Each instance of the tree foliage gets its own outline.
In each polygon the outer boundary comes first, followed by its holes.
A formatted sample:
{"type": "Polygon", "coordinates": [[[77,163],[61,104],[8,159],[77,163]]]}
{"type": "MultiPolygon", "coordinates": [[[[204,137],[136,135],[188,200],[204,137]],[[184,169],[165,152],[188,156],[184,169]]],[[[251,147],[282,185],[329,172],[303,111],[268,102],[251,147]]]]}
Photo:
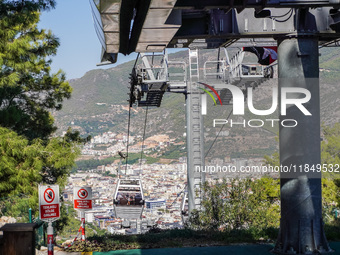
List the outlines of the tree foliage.
{"type": "Polygon", "coordinates": [[[48,10],[55,7],[55,0],[1,0],[0,3],[0,13],[1,17],[6,16],[8,12],[20,12],[24,10],[31,11],[39,11],[48,10]]]}
{"type": "MultiPolygon", "coordinates": [[[[323,131],[324,139],[321,144],[321,159],[322,163],[331,164],[335,165],[336,164],[340,164],[340,123],[336,123],[333,127],[325,126],[323,127],[323,131]]],[[[336,176],[336,173],[332,174],[332,175],[336,176]]]]}
{"type": "MultiPolygon", "coordinates": [[[[336,164],[340,165],[340,123],[336,123],[333,127],[327,126],[323,126],[323,134],[324,138],[321,144],[321,164],[333,165],[334,167],[336,164]]],[[[275,166],[280,166],[279,152],[275,152],[271,155],[266,155],[264,158],[264,163],[268,165],[275,166]]],[[[338,169],[337,172],[322,172],[323,177],[330,178],[338,178],[340,169],[338,169]]]]}
{"type": "Polygon", "coordinates": [[[62,101],[71,96],[72,89],[65,80],[65,75],[62,71],[58,71],[55,75],[50,73],[51,56],[55,55],[59,42],[52,32],[37,28],[40,15],[39,11],[54,6],[54,1],[40,1],[1,1],[0,8],[0,13],[1,17],[0,22],[0,125],[11,129],[15,131],[20,135],[24,135],[31,140],[35,138],[40,138],[45,139],[57,129],[53,124],[53,118],[49,111],[54,110],[60,110],[62,106],[62,101]]]}
{"type": "Polygon", "coordinates": [[[340,200],[339,202],[340,190],[337,186],[333,179],[326,178],[322,178],[322,194],[323,218],[326,223],[332,222],[334,219],[335,212],[333,211],[338,207],[340,200]]]}
{"type": "Polygon", "coordinates": [[[203,186],[204,198],[202,202],[202,210],[192,212],[189,222],[192,227],[200,229],[225,229],[229,230],[234,229],[255,229],[259,231],[273,227],[279,227],[279,187],[278,180],[266,177],[257,180],[245,179],[232,179],[228,180],[224,179],[220,182],[210,183],[206,182],[203,186]]]}
{"type": "MultiPolygon", "coordinates": [[[[51,74],[51,56],[56,54],[60,42],[52,32],[37,28],[41,12],[55,7],[55,0],[0,0],[0,214],[10,216],[27,218],[28,208],[32,208],[34,215],[38,215],[38,184],[58,184],[62,190],[67,177],[80,151],[79,145],[87,141],[79,136],[79,132],[73,132],[69,129],[64,137],[51,137],[56,128],[50,111],[60,110],[64,99],[70,98],[72,90],[65,78],[65,74],[60,70],[56,74],[51,74]]],[[[62,208],[62,218],[60,226],[66,223],[64,212],[62,208]]]]}
{"type": "Polygon", "coordinates": [[[74,163],[76,157],[79,155],[80,151],[78,147],[78,143],[73,143],[67,142],[65,138],[56,137],[51,139],[46,143],[39,139],[31,141],[22,136],[18,136],[16,133],[5,128],[0,128],[0,199],[2,199],[1,214],[8,213],[8,215],[17,216],[25,207],[27,211],[30,207],[37,212],[38,192],[37,188],[39,183],[54,184],[58,184],[62,187],[65,183],[68,174],[74,163]]]}

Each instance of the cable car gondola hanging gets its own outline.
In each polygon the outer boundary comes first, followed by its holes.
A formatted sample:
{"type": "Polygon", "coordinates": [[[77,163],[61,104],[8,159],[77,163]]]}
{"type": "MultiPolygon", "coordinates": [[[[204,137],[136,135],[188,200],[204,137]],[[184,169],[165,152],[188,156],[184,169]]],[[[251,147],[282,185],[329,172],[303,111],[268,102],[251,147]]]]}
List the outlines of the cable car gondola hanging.
{"type": "Polygon", "coordinates": [[[142,184],[140,179],[118,179],[118,181],[114,197],[114,206],[115,214],[117,218],[128,219],[139,219],[141,218],[144,206],[144,200],[142,184]]]}
{"type": "MultiPolygon", "coordinates": [[[[128,160],[129,152],[128,154],[129,144],[130,127],[131,109],[131,104],[129,108],[128,131],[127,150],[126,154],[120,151],[117,153],[121,156],[118,170],[118,174],[119,178],[117,184],[114,196],[114,205],[115,217],[127,220],[136,219],[141,219],[144,206],[144,199],[142,183],[140,174],[140,178],[131,178],[126,175],[128,160]],[[120,170],[121,162],[124,158],[126,160],[125,173],[125,178],[121,178],[121,172],[120,170]]],[[[144,144],[145,134],[145,128],[144,126],[143,144],[144,144]]],[[[141,159],[142,159],[143,148],[142,150],[141,159]]],[[[146,116],[147,118],[147,110],[146,112],[146,116]]],[[[145,126],[146,124],[146,119],[145,120],[145,126]]]]}

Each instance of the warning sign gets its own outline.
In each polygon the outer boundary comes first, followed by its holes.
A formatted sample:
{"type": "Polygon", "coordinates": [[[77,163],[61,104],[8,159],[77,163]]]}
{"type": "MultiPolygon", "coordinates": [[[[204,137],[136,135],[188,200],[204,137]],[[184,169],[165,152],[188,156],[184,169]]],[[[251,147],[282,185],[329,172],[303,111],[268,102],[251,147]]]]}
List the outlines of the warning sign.
{"type": "Polygon", "coordinates": [[[40,219],[44,221],[53,221],[57,220],[60,216],[59,194],[59,186],[57,185],[52,185],[50,186],[39,186],[39,205],[40,219]]]}
{"type": "Polygon", "coordinates": [[[44,195],[44,200],[48,203],[52,203],[54,201],[55,195],[54,191],[50,188],[49,188],[45,190],[44,195]]]}
{"type": "Polygon", "coordinates": [[[81,199],[86,199],[88,197],[88,193],[87,190],[86,190],[82,188],[82,190],[81,188],[78,192],[78,197],[81,199]]]}
{"type": "Polygon", "coordinates": [[[83,210],[88,210],[92,209],[92,188],[90,187],[74,187],[73,193],[74,195],[74,209],[83,210]]]}
{"type": "Polygon", "coordinates": [[[40,217],[42,220],[47,219],[58,218],[60,217],[59,212],[59,204],[55,204],[53,205],[40,205],[40,213],[41,217],[40,217]]]}
{"type": "Polygon", "coordinates": [[[92,200],[74,200],[74,208],[76,209],[80,209],[87,210],[92,209],[92,200]]]}

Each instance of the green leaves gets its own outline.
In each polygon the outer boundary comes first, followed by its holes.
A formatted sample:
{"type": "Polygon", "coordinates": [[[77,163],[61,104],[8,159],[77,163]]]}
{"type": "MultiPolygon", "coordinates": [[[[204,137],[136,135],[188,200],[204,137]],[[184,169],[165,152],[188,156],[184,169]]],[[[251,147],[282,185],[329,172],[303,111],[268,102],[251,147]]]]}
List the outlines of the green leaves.
{"type": "Polygon", "coordinates": [[[0,128],[0,197],[11,195],[16,195],[22,193],[29,195],[35,193],[35,187],[31,184],[41,181],[41,177],[39,173],[42,161],[41,152],[44,149],[40,142],[36,142],[31,145],[28,145],[28,140],[19,136],[15,133],[4,128],[0,128]]]}
{"type": "Polygon", "coordinates": [[[65,137],[50,137],[56,129],[54,125],[54,120],[50,112],[56,110],[60,110],[64,99],[70,98],[72,90],[67,81],[64,73],[60,70],[54,74],[50,73],[51,57],[56,54],[59,43],[58,38],[54,36],[52,32],[37,28],[41,11],[55,7],[55,0],[0,0],[0,216],[5,214],[17,217],[26,217],[28,208],[32,208],[36,216],[38,212],[38,184],[42,183],[49,184],[59,183],[61,190],[74,163],[75,159],[80,153],[79,145],[83,142],[78,133],[69,130],[65,137]]]}
{"type": "Polygon", "coordinates": [[[31,12],[35,11],[39,11],[48,10],[55,7],[56,3],[55,4],[55,0],[1,0],[0,3],[0,18],[3,18],[3,16],[6,16],[12,13],[27,11],[31,12]]]}
{"type": "MultiPolygon", "coordinates": [[[[14,216],[19,215],[22,211],[17,211],[25,204],[30,206],[36,214],[38,211],[38,193],[37,189],[39,183],[53,184],[57,183],[62,188],[71,169],[74,164],[75,158],[79,155],[80,150],[77,142],[70,141],[63,137],[52,138],[47,142],[37,139],[30,141],[24,137],[18,135],[14,132],[4,128],[0,128],[0,209],[0,214],[8,213],[14,216]],[[10,204],[6,201],[13,198],[10,204]],[[18,199],[23,195],[25,199],[18,199]],[[2,197],[5,200],[1,201],[2,197]]],[[[27,211],[29,207],[24,210],[27,211]]]]}
{"type": "Polygon", "coordinates": [[[63,72],[59,71],[55,74],[50,74],[50,66],[51,62],[48,57],[56,54],[59,41],[51,32],[36,28],[40,15],[39,10],[45,9],[54,6],[54,1],[2,1],[0,4],[0,15],[4,18],[0,18],[0,125],[14,130],[20,135],[25,135],[30,141],[36,138],[47,139],[56,129],[53,124],[53,119],[48,111],[55,110],[60,110],[64,99],[70,98],[72,89],[69,85],[63,72]],[[1,13],[1,7],[4,9],[1,13]]]}
{"type": "MultiPolygon", "coordinates": [[[[321,158],[322,164],[340,164],[340,123],[337,123],[332,127],[323,126],[324,140],[321,144],[321,158]]],[[[326,177],[334,176],[339,176],[339,174],[333,173],[327,173],[326,177]]]]}
{"type": "Polygon", "coordinates": [[[76,157],[78,157],[80,153],[80,148],[76,145],[79,143],[70,142],[66,141],[66,138],[51,138],[45,148],[45,152],[43,161],[42,176],[43,177],[42,181],[47,184],[52,184],[57,183],[60,185],[64,185],[67,177],[74,164],[76,157]]]}
{"type": "Polygon", "coordinates": [[[337,209],[340,201],[339,196],[340,198],[340,189],[336,184],[337,181],[333,181],[333,180],[327,178],[323,178],[322,181],[322,198],[323,214],[323,218],[326,223],[330,223],[335,220],[334,217],[334,210],[337,209]]]}
{"type": "Polygon", "coordinates": [[[261,230],[279,226],[279,181],[266,177],[257,180],[245,179],[223,179],[222,181],[213,183],[205,183],[203,186],[204,198],[202,202],[202,211],[194,211],[189,221],[192,227],[200,229],[224,229],[228,230],[237,229],[248,229],[253,228],[261,230]]]}

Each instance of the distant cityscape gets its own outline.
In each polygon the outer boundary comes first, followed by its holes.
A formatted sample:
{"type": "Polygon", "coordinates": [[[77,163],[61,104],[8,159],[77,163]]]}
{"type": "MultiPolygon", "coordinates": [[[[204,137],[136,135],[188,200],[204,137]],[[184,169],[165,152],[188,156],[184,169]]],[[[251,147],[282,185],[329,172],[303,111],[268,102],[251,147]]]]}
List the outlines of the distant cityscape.
{"type": "Polygon", "coordinates": [[[82,151],[82,155],[101,156],[116,156],[119,151],[126,151],[126,145],[129,140],[129,153],[137,153],[141,152],[143,146],[144,153],[148,154],[152,151],[154,151],[165,148],[171,144],[174,144],[174,141],[170,139],[169,135],[155,135],[146,139],[143,144],[142,140],[142,136],[129,136],[129,138],[124,134],[116,134],[110,131],[104,133],[101,135],[94,136],[89,143],[84,146],[82,151]]]}
{"type": "MultiPolygon", "coordinates": [[[[155,163],[149,164],[145,158],[134,164],[124,164],[118,159],[110,164],[97,166],[96,168],[84,171],[78,170],[76,174],[71,174],[68,179],[63,195],[65,201],[73,202],[73,187],[80,186],[88,186],[92,187],[93,197],[93,209],[86,212],[86,222],[95,224],[102,229],[104,229],[111,233],[131,234],[139,232],[144,232],[153,225],[163,229],[179,228],[183,227],[181,216],[181,203],[186,185],[187,171],[186,157],[181,157],[168,163],[155,163]],[[120,167],[120,178],[141,178],[142,180],[145,204],[142,219],[137,222],[132,220],[130,228],[122,228],[123,219],[115,218],[113,206],[113,200],[118,178],[107,176],[107,173],[117,175],[120,167]]],[[[90,142],[83,147],[82,152],[82,157],[89,157],[100,159],[116,156],[118,152],[126,150],[127,136],[122,134],[116,134],[111,132],[107,132],[100,135],[93,137],[90,142]]],[[[156,155],[161,150],[175,143],[168,136],[163,134],[150,137],[145,140],[143,149],[144,153],[156,155]]],[[[263,158],[233,159],[227,156],[223,159],[213,159],[205,164],[214,165],[234,166],[238,169],[242,166],[252,165],[253,166],[263,164],[263,158]]],[[[206,173],[206,180],[241,177],[259,177],[264,173],[257,173],[257,176],[253,173],[231,174],[220,172],[218,173],[206,173]]],[[[137,153],[142,151],[142,137],[138,136],[129,138],[129,153],[137,153]]]]}

